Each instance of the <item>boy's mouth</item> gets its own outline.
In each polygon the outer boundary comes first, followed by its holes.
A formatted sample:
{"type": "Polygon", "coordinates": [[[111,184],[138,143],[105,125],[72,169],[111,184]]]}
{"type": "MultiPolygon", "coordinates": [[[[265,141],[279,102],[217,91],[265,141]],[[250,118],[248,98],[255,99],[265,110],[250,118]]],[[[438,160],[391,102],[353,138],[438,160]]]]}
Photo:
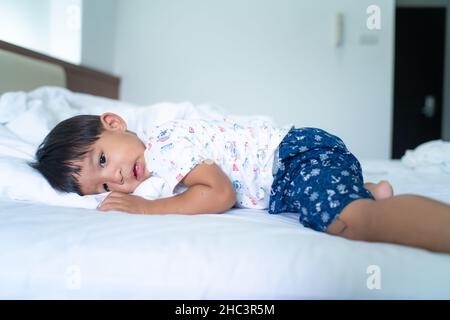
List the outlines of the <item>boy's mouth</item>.
{"type": "Polygon", "coordinates": [[[142,175],[142,164],[140,162],[136,162],[133,168],[133,174],[136,180],[140,180],[140,178],[142,175]]]}

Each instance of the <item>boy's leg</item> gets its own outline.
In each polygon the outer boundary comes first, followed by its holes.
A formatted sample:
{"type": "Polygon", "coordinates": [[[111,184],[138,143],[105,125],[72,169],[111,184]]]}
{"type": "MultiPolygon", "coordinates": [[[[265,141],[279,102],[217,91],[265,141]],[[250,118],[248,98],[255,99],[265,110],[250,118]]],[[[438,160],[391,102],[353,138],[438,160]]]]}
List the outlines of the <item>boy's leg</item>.
{"type": "Polygon", "coordinates": [[[401,195],[378,200],[363,199],[354,201],[344,208],[339,217],[326,229],[327,233],[341,236],[349,239],[393,243],[423,248],[433,251],[450,252],[450,206],[434,200],[420,196],[410,195],[401,195]]]}

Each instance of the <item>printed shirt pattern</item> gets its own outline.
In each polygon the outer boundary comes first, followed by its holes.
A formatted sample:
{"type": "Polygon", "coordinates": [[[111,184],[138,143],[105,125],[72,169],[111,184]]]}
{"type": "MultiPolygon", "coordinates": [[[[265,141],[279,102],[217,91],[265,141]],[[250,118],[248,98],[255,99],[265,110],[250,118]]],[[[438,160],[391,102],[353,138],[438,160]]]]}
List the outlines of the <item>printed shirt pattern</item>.
{"type": "Polygon", "coordinates": [[[145,143],[146,149],[144,153],[148,168],[154,177],[162,178],[166,182],[163,186],[160,195],[169,196],[183,192],[187,189],[179,182],[196,166],[206,160],[212,160],[221,168],[231,181],[236,191],[237,199],[236,206],[244,208],[267,209],[269,204],[270,190],[273,180],[272,172],[275,154],[281,141],[291,128],[275,128],[267,121],[259,119],[238,123],[225,118],[222,120],[176,120],[168,122],[138,133],[139,138],[145,143]]]}

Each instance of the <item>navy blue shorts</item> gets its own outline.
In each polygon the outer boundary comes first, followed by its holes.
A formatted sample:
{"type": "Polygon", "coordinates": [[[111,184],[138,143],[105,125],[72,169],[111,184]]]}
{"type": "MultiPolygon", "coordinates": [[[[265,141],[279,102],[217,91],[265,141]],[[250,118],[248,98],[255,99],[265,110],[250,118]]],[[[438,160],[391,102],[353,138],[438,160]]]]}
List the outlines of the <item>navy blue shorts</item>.
{"type": "Polygon", "coordinates": [[[348,204],[357,199],[374,199],[371,193],[363,187],[363,179],[361,165],[355,156],[349,152],[341,139],[320,129],[314,128],[292,128],[280,143],[279,152],[278,169],[274,176],[269,203],[269,213],[292,212],[298,212],[300,224],[318,231],[325,231],[327,228],[348,204]]]}

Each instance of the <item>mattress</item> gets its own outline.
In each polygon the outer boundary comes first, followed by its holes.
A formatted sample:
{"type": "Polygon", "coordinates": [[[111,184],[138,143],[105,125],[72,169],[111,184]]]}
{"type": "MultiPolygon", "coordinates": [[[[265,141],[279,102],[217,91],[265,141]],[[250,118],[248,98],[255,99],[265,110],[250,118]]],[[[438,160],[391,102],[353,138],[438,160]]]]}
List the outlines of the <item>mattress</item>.
{"type": "MultiPolygon", "coordinates": [[[[0,298],[7,299],[258,299],[446,299],[450,298],[450,255],[437,253],[399,245],[349,240],[307,229],[300,225],[294,213],[271,215],[264,210],[232,209],[223,214],[187,215],[134,215],[116,212],[106,213],[88,209],[52,206],[30,202],[0,199],[0,298]]],[[[418,172],[408,168],[398,161],[362,161],[366,181],[391,180],[396,193],[417,193],[450,203],[450,174],[418,172]]]]}

